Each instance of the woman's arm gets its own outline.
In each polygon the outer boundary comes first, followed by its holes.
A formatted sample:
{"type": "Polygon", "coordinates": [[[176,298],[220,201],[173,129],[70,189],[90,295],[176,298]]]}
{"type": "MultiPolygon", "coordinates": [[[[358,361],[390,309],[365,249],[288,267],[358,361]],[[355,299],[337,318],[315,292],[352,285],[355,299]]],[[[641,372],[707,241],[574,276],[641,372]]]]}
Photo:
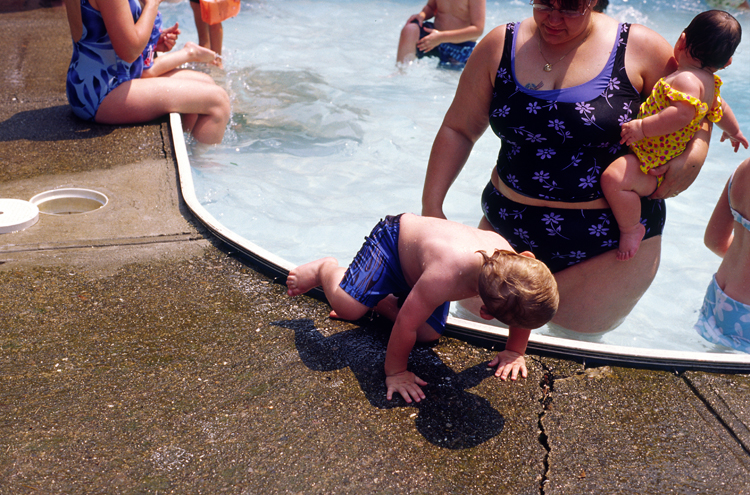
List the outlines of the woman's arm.
{"type": "Polygon", "coordinates": [[[500,26],[487,35],[476,47],[461,76],[454,99],[444,119],[433,144],[427,168],[422,198],[422,215],[444,218],[443,203],[449,189],[459,174],[466,162],[476,141],[486,130],[489,120],[489,108],[492,97],[494,78],[502,51],[505,33],[505,26],[500,26]]]}
{"type": "Polygon", "coordinates": [[[128,0],[100,0],[96,3],[92,0],[91,5],[100,11],[116,54],[125,62],[132,63],[142,54],[149,40],[161,0],[146,0],[138,20],[134,23],[128,0]]]}

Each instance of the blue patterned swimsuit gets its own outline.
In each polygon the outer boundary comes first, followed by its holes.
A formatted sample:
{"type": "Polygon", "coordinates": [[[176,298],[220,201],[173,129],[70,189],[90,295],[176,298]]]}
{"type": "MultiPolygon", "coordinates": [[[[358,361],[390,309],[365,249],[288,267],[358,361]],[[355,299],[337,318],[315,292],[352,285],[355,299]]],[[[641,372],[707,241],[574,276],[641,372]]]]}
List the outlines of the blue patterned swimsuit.
{"type": "MultiPolygon", "coordinates": [[[[403,275],[398,248],[401,215],[387,216],[375,226],[348,268],[339,286],[353,298],[369,308],[374,308],[382,300],[392,294],[399,297],[399,307],[411,291],[411,287],[403,275]]],[[[426,322],[440,335],[444,333],[450,306],[450,302],[445,302],[436,308],[426,322]]]]}
{"type": "MultiPolygon", "coordinates": [[[[503,55],[498,69],[490,111],[490,125],[502,143],[497,162],[497,170],[500,180],[510,188],[525,196],[545,200],[567,202],[586,202],[604,197],[600,184],[601,173],[616,158],[629,152],[627,147],[619,144],[621,124],[630,120],[638,113],[640,97],[627,76],[624,63],[629,24],[621,24],[615,44],[607,64],[598,76],[583,85],[558,90],[536,91],[521,87],[514,75],[516,23],[507,24],[503,55]]],[[[482,195],[483,212],[493,228],[519,251],[529,250],[549,266],[553,273],[616,248],[619,242],[619,230],[610,209],[570,209],[530,206],[514,202],[503,196],[490,182],[482,195]]],[[[663,201],[641,198],[641,221],[646,227],[646,238],[661,235],[666,215],[663,201]]]]}
{"type": "MultiPolygon", "coordinates": [[[[86,120],[93,121],[100,105],[106,96],[119,85],[130,80],[140,78],[143,67],[143,57],[141,56],[132,63],[125,62],[116,55],[102,18],[101,13],[93,8],[87,0],[81,0],[81,13],[83,29],[81,39],[73,44],[73,53],[67,76],[66,93],[75,115],[86,120]]],[[[141,13],[141,8],[138,0],[128,0],[134,21],[138,19],[141,13]]]]}

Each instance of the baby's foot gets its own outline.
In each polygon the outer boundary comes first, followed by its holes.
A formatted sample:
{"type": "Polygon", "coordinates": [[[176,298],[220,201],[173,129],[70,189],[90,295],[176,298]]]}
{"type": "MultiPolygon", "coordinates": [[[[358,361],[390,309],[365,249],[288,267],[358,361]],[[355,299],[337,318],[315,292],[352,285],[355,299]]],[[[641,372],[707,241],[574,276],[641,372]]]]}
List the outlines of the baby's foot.
{"type": "Polygon", "coordinates": [[[620,240],[617,255],[617,259],[621,261],[627,261],[635,256],[639,248],[641,242],[645,234],[645,227],[640,223],[638,223],[630,229],[620,229],[620,240]]]}
{"type": "Polygon", "coordinates": [[[315,287],[321,285],[320,278],[320,270],[323,265],[327,263],[339,264],[334,258],[327,257],[311,262],[291,270],[287,278],[286,283],[288,289],[287,294],[292,297],[305,293],[315,287]]]}

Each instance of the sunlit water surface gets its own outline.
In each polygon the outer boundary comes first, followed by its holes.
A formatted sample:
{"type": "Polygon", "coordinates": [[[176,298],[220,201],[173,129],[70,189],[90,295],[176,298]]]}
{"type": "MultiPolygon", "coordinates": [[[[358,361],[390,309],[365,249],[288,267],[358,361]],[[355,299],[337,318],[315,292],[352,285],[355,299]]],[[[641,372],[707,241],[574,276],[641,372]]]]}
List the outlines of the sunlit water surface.
{"type": "MultiPolygon", "coordinates": [[[[207,149],[190,148],[197,198],[224,226],[265,249],[297,265],[329,254],[348,264],[375,223],[386,214],[421,211],[421,191],[432,141],[452,100],[460,73],[436,69],[436,59],[422,59],[400,75],[395,71],[395,52],[400,29],[408,16],[419,11],[423,1],[244,0],[239,16],[224,23],[224,72],[211,72],[229,92],[233,102],[233,116],[222,145],[207,149]]],[[[616,345],[696,351],[735,352],[706,342],[692,330],[707,286],[721,260],[702,245],[703,232],[714,205],[731,171],[749,154],[745,149],[735,155],[716,131],[701,175],[688,191],[667,202],[668,220],[664,234],[662,263],[654,283],[621,327],[593,340],[616,345]]],[[[479,198],[496,160],[499,140],[488,131],[476,144],[472,156],[446,198],[445,211],[449,219],[476,226],[481,216],[479,198]]],[[[700,1],[613,1],[607,12],[618,20],[645,24],[673,43],[695,14],[710,7],[700,1]]],[[[750,135],[750,83],[745,75],[750,62],[750,40],[745,39],[736,53],[733,65],[719,73],[725,82],[721,92],[732,105],[746,135],[750,135]]],[[[532,12],[526,1],[487,1],[486,33],[498,25],[528,17],[532,12]]],[[[179,21],[182,31],[181,42],[197,38],[188,2],[173,4],[162,3],[165,26],[179,21]]],[[[735,13],[747,37],[750,33],[750,13],[735,13]]],[[[544,327],[534,332],[560,336],[544,327]]],[[[454,304],[454,315],[465,316],[454,304]]]]}

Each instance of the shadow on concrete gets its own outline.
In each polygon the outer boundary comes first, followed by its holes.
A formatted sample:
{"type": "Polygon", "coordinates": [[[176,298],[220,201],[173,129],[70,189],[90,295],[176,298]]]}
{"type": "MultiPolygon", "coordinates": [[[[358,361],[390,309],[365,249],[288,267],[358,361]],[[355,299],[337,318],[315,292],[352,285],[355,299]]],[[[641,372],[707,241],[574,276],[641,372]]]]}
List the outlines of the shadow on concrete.
{"type": "Polygon", "coordinates": [[[39,141],[64,141],[96,138],[108,135],[114,131],[118,126],[103,125],[85,121],[76,117],[72,112],[71,107],[66,104],[18,112],[0,123],[0,141],[16,141],[20,140],[39,141]]]}
{"type": "Polygon", "coordinates": [[[427,397],[419,403],[407,404],[399,395],[389,401],[386,397],[385,374],[383,368],[389,333],[361,327],[326,337],[318,330],[311,319],[300,319],[272,322],[277,326],[294,330],[296,348],[303,363],[313,371],[329,371],[349,367],[357,379],[361,388],[369,402],[377,408],[386,409],[397,407],[414,407],[419,411],[414,423],[419,431],[431,444],[450,449],[463,449],[477,446],[502,432],[505,419],[486,399],[465,391],[476,386],[483,380],[493,375],[494,370],[482,363],[457,373],[444,364],[429,346],[419,345],[414,348],[410,357],[410,370],[429,383],[423,389],[427,397]]]}
{"type": "Polygon", "coordinates": [[[43,8],[58,7],[64,5],[63,0],[4,0],[0,5],[0,13],[20,12],[43,8]]]}

